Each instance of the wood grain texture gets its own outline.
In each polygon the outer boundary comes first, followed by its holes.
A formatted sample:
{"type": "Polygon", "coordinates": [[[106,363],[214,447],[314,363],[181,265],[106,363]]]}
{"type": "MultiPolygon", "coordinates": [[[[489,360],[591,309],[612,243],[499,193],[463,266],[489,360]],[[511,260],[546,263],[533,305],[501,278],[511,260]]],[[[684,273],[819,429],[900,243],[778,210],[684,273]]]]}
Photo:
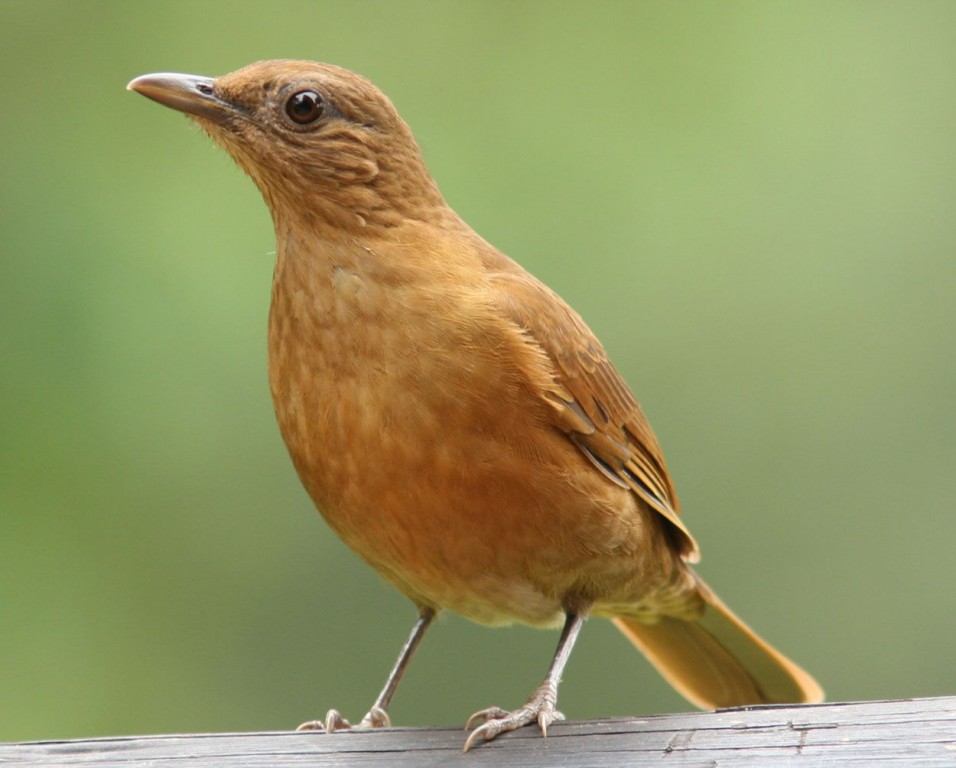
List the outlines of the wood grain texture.
{"type": "Polygon", "coordinates": [[[397,728],[372,732],[351,731],[331,735],[293,732],[148,736],[0,744],[0,765],[29,766],[93,766],[100,768],[159,766],[166,768],[220,768],[298,766],[470,766],[474,765],[615,767],[626,765],[658,765],[674,768],[789,766],[812,768],[819,766],[956,766],[956,697],[793,706],[771,706],[601,721],[555,722],[546,740],[527,727],[462,755],[463,731],[458,728],[397,728]]]}

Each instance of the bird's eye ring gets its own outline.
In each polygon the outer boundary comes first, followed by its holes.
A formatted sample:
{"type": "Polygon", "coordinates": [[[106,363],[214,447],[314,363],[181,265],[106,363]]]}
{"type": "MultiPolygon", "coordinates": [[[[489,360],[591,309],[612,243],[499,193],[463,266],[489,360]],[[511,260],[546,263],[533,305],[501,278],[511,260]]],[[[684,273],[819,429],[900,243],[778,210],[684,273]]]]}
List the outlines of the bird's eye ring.
{"type": "Polygon", "coordinates": [[[293,94],[287,101],[285,107],[286,113],[292,121],[300,125],[307,125],[316,121],[323,115],[325,108],[324,99],[317,93],[310,90],[304,90],[293,94]]]}

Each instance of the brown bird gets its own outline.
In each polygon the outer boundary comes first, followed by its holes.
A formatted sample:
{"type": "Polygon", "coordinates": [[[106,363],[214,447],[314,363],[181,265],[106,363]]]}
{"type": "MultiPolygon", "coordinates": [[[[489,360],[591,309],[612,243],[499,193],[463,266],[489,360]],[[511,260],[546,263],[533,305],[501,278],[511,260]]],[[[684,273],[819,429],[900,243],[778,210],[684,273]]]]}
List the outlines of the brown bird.
{"type": "MultiPolygon", "coordinates": [[[[678,514],[678,503],[661,449],[636,399],[587,325],[559,296],[479,236],[447,205],[425,165],[413,135],[386,96],[367,79],[339,67],[306,61],[262,61],[218,78],[156,73],[135,79],[127,87],[191,117],[251,175],[272,212],[277,246],[268,335],[270,387],[279,427],[301,481],[334,532],[417,605],[419,617],[364,725],[389,725],[387,709],[403,672],[437,611],[447,608],[479,623],[564,627],[546,678],[524,705],[510,712],[493,706],[470,717],[466,747],[536,721],[543,734],[556,718],[557,684],[586,617],[609,617],[682,695],[701,708],[780,702],[819,701],[823,691],[808,674],[761,639],[728,609],[691,568],[699,549],[678,514]]],[[[304,725],[331,731],[349,725],[334,709],[324,721],[304,725]]]]}

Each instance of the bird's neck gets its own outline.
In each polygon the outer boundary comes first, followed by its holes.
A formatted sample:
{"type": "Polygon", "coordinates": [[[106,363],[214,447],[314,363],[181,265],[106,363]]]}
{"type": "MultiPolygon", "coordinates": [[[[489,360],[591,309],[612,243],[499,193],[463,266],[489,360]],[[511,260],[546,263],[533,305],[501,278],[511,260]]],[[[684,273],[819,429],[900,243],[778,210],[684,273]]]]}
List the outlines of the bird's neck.
{"type": "Polygon", "coordinates": [[[262,192],[272,215],[275,232],[280,248],[285,239],[306,237],[325,242],[394,242],[402,239],[402,231],[410,225],[425,224],[438,230],[457,231],[468,228],[443,199],[436,187],[432,194],[411,196],[396,202],[372,188],[349,189],[348,194],[325,194],[325,190],[318,190],[313,194],[290,201],[263,185],[262,192]]]}

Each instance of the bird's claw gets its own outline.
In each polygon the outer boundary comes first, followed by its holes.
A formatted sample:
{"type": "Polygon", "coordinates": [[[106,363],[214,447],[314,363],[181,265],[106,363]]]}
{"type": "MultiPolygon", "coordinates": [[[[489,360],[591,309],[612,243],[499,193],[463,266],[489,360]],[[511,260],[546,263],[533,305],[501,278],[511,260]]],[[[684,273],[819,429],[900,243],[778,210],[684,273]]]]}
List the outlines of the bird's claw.
{"type": "Polygon", "coordinates": [[[367,714],[363,718],[358,727],[363,728],[370,728],[391,727],[392,723],[386,710],[378,706],[373,706],[367,714]]]}
{"type": "Polygon", "coordinates": [[[330,709],[327,713],[324,721],[318,720],[307,721],[297,727],[295,731],[310,731],[317,730],[332,733],[338,730],[347,730],[351,728],[349,721],[342,716],[336,709],[330,709]]]}
{"type": "MultiPolygon", "coordinates": [[[[326,715],[324,721],[316,720],[305,722],[297,727],[295,731],[309,731],[316,730],[331,733],[336,731],[353,729],[350,722],[346,719],[335,709],[330,709],[326,715]]],[[[391,720],[386,710],[378,706],[373,706],[363,718],[358,725],[354,726],[355,729],[368,729],[386,727],[391,727],[391,720]]]]}
{"type": "Polygon", "coordinates": [[[556,710],[556,691],[550,686],[544,685],[537,689],[525,705],[511,712],[495,706],[480,710],[470,717],[465,725],[466,730],[474,728],[467,738],[463,750],[467,752],[480,741],[490,741],[502,733],[515,730],[531,723],[537,722],[543,737],[547,737],[548,726],[555,721],[564,719],[564,715],[556,710]]]}
{"type": "Polygon", "coordinates": [[[465,725],[465,730],[470,730],[474,727],[482,723],[503,718],[509,714],[508,711],[496,706],[493,706],[474,713],[470,716],[465,725]]]}

